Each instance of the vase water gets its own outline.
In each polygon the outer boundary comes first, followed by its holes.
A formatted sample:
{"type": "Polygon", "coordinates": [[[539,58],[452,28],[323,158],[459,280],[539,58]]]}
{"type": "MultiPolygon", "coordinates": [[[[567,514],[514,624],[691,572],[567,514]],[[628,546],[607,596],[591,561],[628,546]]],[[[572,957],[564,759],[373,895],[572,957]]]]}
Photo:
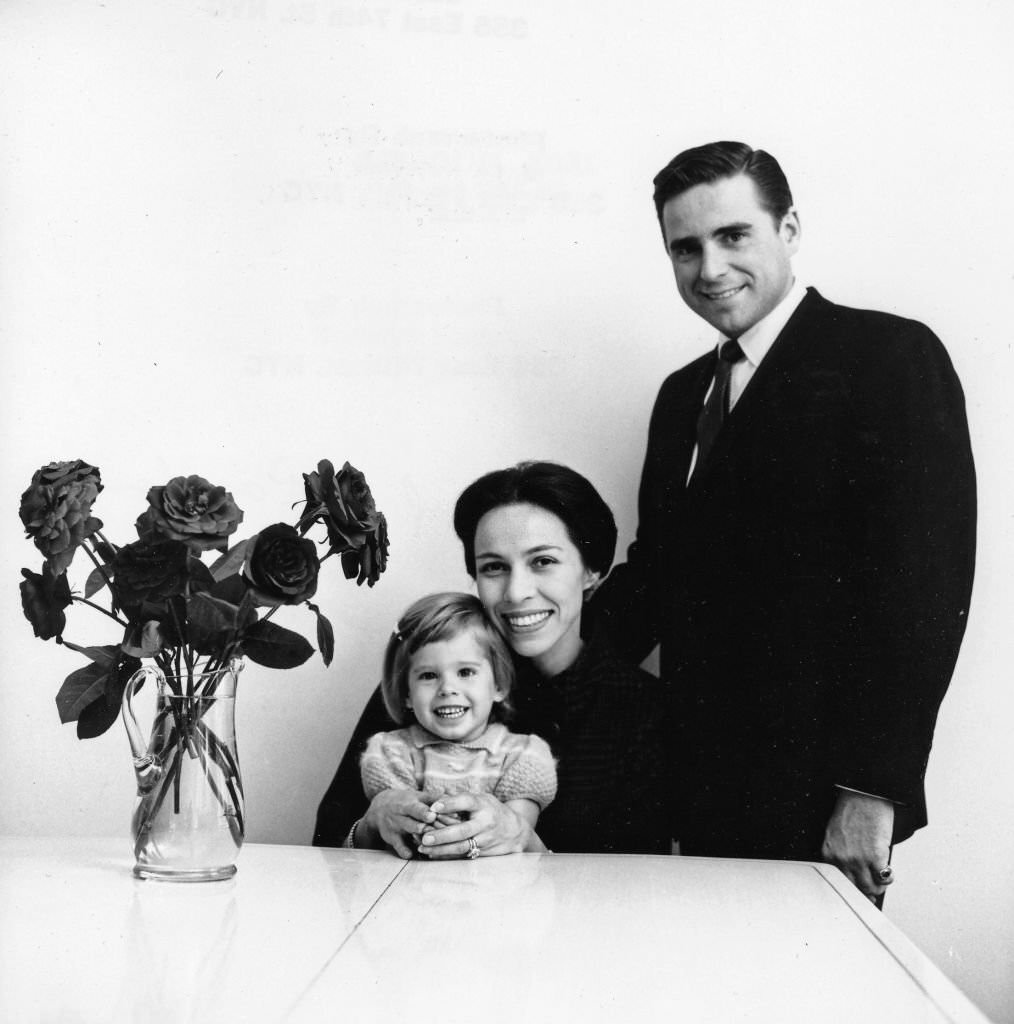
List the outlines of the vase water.
{"type": "Polygon", "coordinates": [[[173,881],[208,881],[226,879],[236,874],[236,861],[244,838],[244,803],[235,736],[235,701],[237,677],[243,663],[236,660],[224,666],[196,668],[178,676],[167,676],[154,665],[144,665],[129,681],[123,694],[122,715],[131,748],[138,789],[132,827],[137,878],[173,881]],[[146,678],[152,678],[157,688],[155,717],[147,744],[135,716],[132,701],[146,678]]]}

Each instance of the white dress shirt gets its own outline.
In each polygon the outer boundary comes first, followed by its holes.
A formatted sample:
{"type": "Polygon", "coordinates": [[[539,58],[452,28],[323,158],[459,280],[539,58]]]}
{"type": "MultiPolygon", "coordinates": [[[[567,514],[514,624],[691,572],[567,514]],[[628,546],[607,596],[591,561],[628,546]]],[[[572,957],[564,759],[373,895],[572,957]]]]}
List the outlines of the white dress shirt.
{"type": "MultiPolygon", "coordinates": [[[[789,291],[779,304],[768,314],[737,339],[746,357],[733,365],[729,385],[729,410],[732,411],[763,359],[806,294],[806,288],[795,278],[789,291]]],[[[688,481],[697,462],[698,450],[695,443],[688,475],[688,481]]],[[[723,335],[718,339],[717,350],[729,339],[723,335]]],[[[704,399],[705,404],[710,396],[714,386],[713,380],[704,399]]]]}
{"type": "MultiPolygon", "coordinates": [[[[795,278],[792,285],[784,298],[771,312],[737,339],[746,357],[733,365],[730,381],[729,402],[730,411],[734,408],[753,375],[790,318],[806,294],[806,288],[795,278]]],[[[719,342],[719,347],[727,340],[723,335],[719,342]]]]}

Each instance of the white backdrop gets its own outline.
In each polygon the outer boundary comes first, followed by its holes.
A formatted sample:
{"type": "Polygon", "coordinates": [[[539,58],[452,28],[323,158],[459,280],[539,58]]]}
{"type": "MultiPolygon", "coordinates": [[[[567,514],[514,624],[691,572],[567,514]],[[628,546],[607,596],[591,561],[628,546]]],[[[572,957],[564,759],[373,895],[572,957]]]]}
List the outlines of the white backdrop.
{"type": "MultiPolygon", "coordinates": [[[[53,696],[81,657],[34,639],[18,605],[18,569],[39,562],[16,517],[19,496],[40,464],[79,457],[100,466],[106,487],[96,508],[111,537],[125,543],[150,485],[193,472],[227,486],[247,513],[240,537],[289,516],[304,473],[324,457],[361,466],[392,526],[391,570],[372,592],[329,576],[317,599],[336,624],[338,653],[329,671],[316,659],[292,673],[248,667],[241,684],[238,724],[252,841],[309,843],[315,809],[378,670],[381,645],[402,607],[425,590],[469,586],[449,521],[455,495],[479,473],[533,456],[567,462],[594,479],[616,512],[624,545],[635,530],[635,495],[650,405],[663,376],[711,343],[708,329],[679,302],[650,203],[651,177],[680,148],[719,138],[737,138],[775,153],[791,179],[804,227],[798,274],[833,300],[917,316],[944,338],[965,385],[980,481],[980,561],[968,637],[939,724],[928,779],[931,826],[898,849],[887,913],[992,1016],[1014,1022],[1014,761],[1010,752],[1012,565],[1009,384],[1012,368],[1012,26],[1010,7],[986,0],[828,3],[664,0],[609,6],[571,0],[193,0],[175,3],[4,0],[0,12],[0,308],[3,457],[1,578],[0,833],[127,835],[134,781],[121,728],[86,743],[58,721],[53,696]]],[[[66,637],[81,644],[108,640],[98,615],[76,607],[66,637]]]]}

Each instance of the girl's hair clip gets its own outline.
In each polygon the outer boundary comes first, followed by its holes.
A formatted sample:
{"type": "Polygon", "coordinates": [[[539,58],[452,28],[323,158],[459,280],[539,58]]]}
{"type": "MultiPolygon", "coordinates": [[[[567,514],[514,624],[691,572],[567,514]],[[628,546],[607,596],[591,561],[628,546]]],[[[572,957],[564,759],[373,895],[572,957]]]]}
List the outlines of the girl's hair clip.
{"type": "Polygon", "coordinates": [[[405,638],[403,633],[402,633],[399,628],[397,624],[392,632],[392,638],[395,642],[399,643],[403,642],[405,638]]]}

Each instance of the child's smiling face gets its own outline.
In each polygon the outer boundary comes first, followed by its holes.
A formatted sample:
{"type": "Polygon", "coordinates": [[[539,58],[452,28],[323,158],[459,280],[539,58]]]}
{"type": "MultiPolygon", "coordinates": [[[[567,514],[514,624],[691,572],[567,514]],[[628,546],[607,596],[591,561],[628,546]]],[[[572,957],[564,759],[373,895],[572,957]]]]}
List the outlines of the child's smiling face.
{"type": "Polygon", "coordinates": [[[454,637],[422,646],[412,657],[408,675],[409,706],[422,727],[440,738],[455,742],[472,742],[485,732],[493,705],[503,700],[504,696],[497,685],[487,651],[473,629],[465,629],[454,637]]]}

